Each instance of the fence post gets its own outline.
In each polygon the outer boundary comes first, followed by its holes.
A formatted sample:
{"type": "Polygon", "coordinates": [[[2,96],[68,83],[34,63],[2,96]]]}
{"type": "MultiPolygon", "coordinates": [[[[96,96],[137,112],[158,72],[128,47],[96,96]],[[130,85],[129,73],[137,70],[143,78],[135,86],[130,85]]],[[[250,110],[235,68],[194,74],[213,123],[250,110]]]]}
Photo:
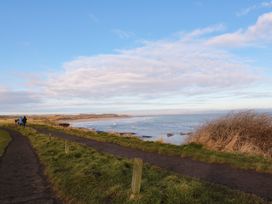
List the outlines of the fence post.
{"type": "Polygon", "coordinates": [[[49,133],[49,141],[53,140],[52,139],[51,137],[52,137],[51,133],[49,133]]]}
{"type": "Polygon", "coordinates": [[[139,196],[141,186],[142,172],[143,164],[143,160],[139,158],[134,158],[133,173],[132,177],[132,181],[131,185],[132,193],[130,197],[130,199],[135,199],[138,194],[139,196]]]}
{"type": "Polygon", "coordinates": [[[68,154],[69,152],[69,146],[67,140],[65,140],[65,154],[68,154]]]}

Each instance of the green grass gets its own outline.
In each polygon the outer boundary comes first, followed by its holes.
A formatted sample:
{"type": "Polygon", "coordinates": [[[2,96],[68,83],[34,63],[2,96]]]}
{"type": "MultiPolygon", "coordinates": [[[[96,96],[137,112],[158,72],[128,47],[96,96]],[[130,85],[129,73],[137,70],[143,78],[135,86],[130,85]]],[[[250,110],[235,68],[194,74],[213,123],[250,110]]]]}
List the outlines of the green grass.
{"type": "MultiPolygon", "coordinates": [[[[89,131],[87,132],[83,130],[72,128],[65,129],[61,128],[56,128],[49,126],[42,126],[42,127],[55,130],[63,131],[69,134],[77,135],[78,136],[92,139],[103,142],[107,142],[114,143],[124,146],[132,148],[138,149],[149,152],[156,152],[160,154],[180,156],[183,157],[189,157],[195,160],[211,163],[222,163],[227,164],[233,167],[241,169],[250,169],[262,172],[272,173],[272,160],[261,156],[244,154],[240,153],[236,153],[222,152],[208,149],[199,144],[193,143],[179,146],[175,145],[168,144],[164,144],[157,142],[150,142],[141,140],[135,137],[123,137],[117,136],[113,134],[107,133],[97,133],[89,131]]],[[[33,127],[38,127],[34,125],[33,127]]]]}
{"type": "Polygon", "coordinates": [[[143,204],[148,203],[167,203],[171,204],[176,203],[219,203],[246,204],[265,203],[263,200],[255,196],[228,189],[228,188],[203,182],[198,180],[185,177],[145,164],[143,170],[143,176],[141,192],[137,200],[129,200],[131,192],[130,188],[132,173],[132,160],[118,158],[108,154],[99,153],[93,149],[73,143],[69,142],[70,150],[69,154],[64,154],[64,141],[57,138],[52,138],[52,140],[30,128],[16,128],[23,134],[29,138],[39,157],[44,166],[49,179],[53,184],[55,190],[66,203],[89,203],[93,204],[100,203],[139,203],[143,204]]]}
{"type": "Polygon", "coordinates": [[[11,138],[8,132],[4,131],[5,130],[0,130],[0,156],[2,156],[2,154],[3,154],[6,147],[11,140],[11,138]]]}

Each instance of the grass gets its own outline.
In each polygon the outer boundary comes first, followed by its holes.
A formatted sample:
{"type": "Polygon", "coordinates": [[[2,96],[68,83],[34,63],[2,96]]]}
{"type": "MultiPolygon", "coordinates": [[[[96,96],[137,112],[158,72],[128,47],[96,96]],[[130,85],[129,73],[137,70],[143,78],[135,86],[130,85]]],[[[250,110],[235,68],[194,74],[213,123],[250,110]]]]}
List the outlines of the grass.
{"type": "Polygon", "coordinates": [[[8,132],[4,131],[5,130],[0,130],[0,156],[2,156],[3,152],[4,154],[5,149],[10,141],[11,141],[11,138],[8,132]]]}
{"type": "Polygon", "coordinates": [[[208,149],[203,146],[204,145],[193,143],[189,144],[180,146],[168,144],[163,144],[159,142],[155,142],[145,141],[139,139],[135,137],[123,137],[117,136],[113,134],[107,133],[99,133],[73,128],[56,128],[51,126],[39,125],[40,126],[35,125],[32,127],[41,127],[50,129],[54,130],[63,131],[69,134],[77,135],[78,136],[92,139],[103,142],[107,142],[114,143],[124,146],[150,152],[156,152],[160,154],[180,156],[183,157],[189,157],[195,160],[211,163],[222,163],[227,164],[236,168],[245,169],[250,169],[262,172],[272,173],[272,160],[261,156],[230,152],[224,152],[208,149]]]}
{"type": "Polygon", "coordinates": [[[246,153],[259,155],[270,158],[272,159],[272,116],[267,114],[261,114],[251,111],[232,113],[226,116],[213,121],[207,123],[197,130],[193,137],[193,140],[204,145],[210,149],[225,151],[234,152],[246,153]]]}
{"type": "Polygon", "coordinates": [[[99,203],[139,203],[143,204],[148,203],[187,203],[219,203],[246,204],[265,203],[263,200],[255,196],[232,190],[218,185],[214,185],[194,179],[187,178],[146,164],[144,164],[142,185],[141,192],[136,200],[129,200],[131,192],[130,185],[132,174],[132,161],[115,157],[108,154],[99,153],[93,149],[73,143],[69,142],[70,150],[69,154],[64,154],[64,141],[55,137],[51,140],[43,135],[38,133],[32,128],[17,128],[20,132],[29,138],[41,161],[45,167],[46,173],[53,185],[55,190],[65,203],[90,203],[94,204],[99,203]]]}

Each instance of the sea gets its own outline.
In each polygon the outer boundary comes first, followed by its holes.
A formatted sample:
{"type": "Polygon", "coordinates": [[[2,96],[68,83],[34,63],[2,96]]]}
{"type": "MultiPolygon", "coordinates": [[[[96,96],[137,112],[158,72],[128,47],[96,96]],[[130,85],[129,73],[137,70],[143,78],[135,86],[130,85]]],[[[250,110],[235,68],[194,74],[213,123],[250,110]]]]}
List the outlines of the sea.
{"type": "Polygon", "coordinates": [[[134,116],[126,118],[118,118],[106,119],[94,121],[74,121],[69,123],[74,127],[81,127],[91,129],[95,129],[96,131],[113,132],[117,132],[122,133],[127,132],[135,134],[135,137],[138,137],[143,140],[150,141],[161,141],[172,144],[179,145],[186,143],[190,134],[197,130],[200,126],[207,122],[218,118],[224,115],[224,113],[211,113],[209,114],[192,114],[170,115],[164,115],[142,116],[134,116]]]}

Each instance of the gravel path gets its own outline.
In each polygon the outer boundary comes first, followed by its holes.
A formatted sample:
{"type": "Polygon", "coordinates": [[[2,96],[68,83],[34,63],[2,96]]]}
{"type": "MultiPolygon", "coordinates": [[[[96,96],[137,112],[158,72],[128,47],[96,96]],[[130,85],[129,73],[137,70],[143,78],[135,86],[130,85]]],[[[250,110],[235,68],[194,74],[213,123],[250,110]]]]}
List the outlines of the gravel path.
{"type": "Polygon", "coordinates": [[[49,204],[62,203],[57,200],[51,190],[50,186],[45,177],[42,173],[42,168],[28,140],[19,133],[11,130],[6,130],[11,134],[12,139],[0,161],[0,203],[3,204],[15,203],[40,204],[49,204]]]}
{"type": "Polygon", "coordinates": [[[145,152],[140,150],[124,147],[116,144],[103,142],[99,142],[94,140],[76,136],[60,131],[38,128],[37,131],[46,135],[51,134],[52,136],[61,138],[91,147],[97,150],[97,151],[109,153],[118,156],[128,158],[140,157],[146,162],[156,166],[188,176],[205,180],[213,183],[220,184],[227,186],[231,188],[246,192],[248,193],[252,193],[271,201],[272,199],[272,174],[264,173],[259,173],[255,171],[249,170],[242,170],[233,168],[227,165],[221,164],[211,164],[193,160],[189,158],[183,158],[176,156],[167,156],[156,153],[145,152]]]}

